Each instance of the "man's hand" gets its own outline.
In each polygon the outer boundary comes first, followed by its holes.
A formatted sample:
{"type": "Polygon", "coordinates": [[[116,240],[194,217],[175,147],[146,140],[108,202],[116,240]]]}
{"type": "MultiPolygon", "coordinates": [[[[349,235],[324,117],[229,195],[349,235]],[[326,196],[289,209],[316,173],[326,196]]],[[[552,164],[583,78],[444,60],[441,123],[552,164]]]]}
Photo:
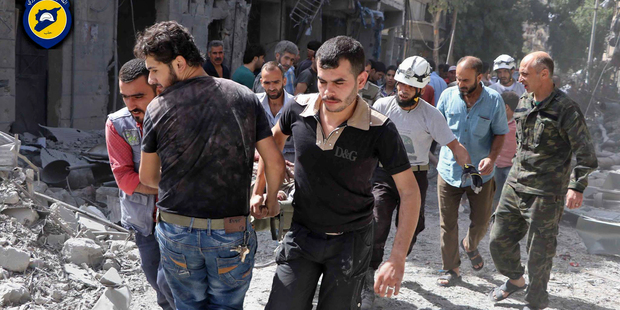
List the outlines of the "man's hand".
{"type": "Polygon", "coordinates": [[[480,163],[478,169],[481,175],[488,175],[493,171],[494,165],[494,161],[487,157],[487,158],[482,159],[480,163]]]}
{"type": "Polygon", "coordinates": [[[390,297],[398,295],[403,277],[405,266],[405,261],[399,262],[395,262],[389,259],[379,268],[379,270],[376,282],[375,280],[374,291],[381,297],[390,297]]]}
{"type": "Polygon", "coordinates": [[[285,179],[288,181],[292,181],[294,178],[294,163],[291,162],[287,160],[285,160],[285,173],[286,171],[285,179]]]}
{"type": "Polygon", "coordinates": [[[260,219],[268,217],[272,217],[278,215],[280,212],[280,207],[279,203],[277,199],[273,201],[266,201],[265,196],[261,195],[253,195],[251,198],[250,205],[251,215],[255,217],[256,219],[260,219]]]}
{"type": "Polygon", "coordinates": [[[482,190],[483,182],[482,178],[478,172],[475,168],[475,167],[469,164],[465,164],[463,168],[463,174],[462,172],[461,182],[464,183],[467,181],[467,178],[471,178],[471,187],[473,191],[477,194],[482,190]]]}
{"type": "Polygon", "coordinates": [[[576,209],[580,207],[581,207],[583,200],[583,193],[570,189],[569,189],[566,195],[566,207],[569,209],[576,209]]]}

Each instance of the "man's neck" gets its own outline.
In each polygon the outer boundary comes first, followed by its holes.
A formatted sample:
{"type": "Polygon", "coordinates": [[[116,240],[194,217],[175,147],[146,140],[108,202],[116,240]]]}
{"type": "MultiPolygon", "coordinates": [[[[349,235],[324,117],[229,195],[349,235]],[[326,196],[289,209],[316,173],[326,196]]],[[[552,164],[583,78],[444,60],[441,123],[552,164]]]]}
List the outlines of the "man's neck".
{"type": "Polygon", "coordinates": [[[534,92],[534,97],[535,101],[540,102],[544,101],[547,97],[549,97],[554,90],[554,86],[552,82],[547,84],[543,84],[538,91],[534,92]]]}
{"type": "Polygon", "coordinates": [[[243,64],[243,66],[247,68],[249,71],[253,72],[255,69],[255,64],[252,62],[248,64],[243,64]]]}
{"type": "Polygon", "coordinates": [[[482,91],[482,86],[478,84],[478,87],[471,93],[467,95],[463,95],[465,101],[468,107],[469,107],[473,106],[480,96],[482,91]]]}
{"type": "Polygon", "coordinates": [[[410,111],[416,108],[419,102],[419,98],[418,101],[414,102],[416,103],[408,107],[402,107],[401,105],[401,109],[402,109],[409,112],[410,111]]]}
{"type": "Polygon", "coordinates": [[[208,75],[202,67],[203,66],[198,66],[196,67],[188,67],[188,68],[184,74],[179,74],[179,80],[185,80],[195,78],[195,77],[208,76],[208,75]]]}
{"type": "Polygon", "coordinates": [[[272,115],[276,115],[281,109],[283,107],[284,101],[284,96],[285,98],[284,91],[281,96],[279,97],[280,98],[272,99],[267,96],[268,100],[269,107],[272,113],[272,115]]]}

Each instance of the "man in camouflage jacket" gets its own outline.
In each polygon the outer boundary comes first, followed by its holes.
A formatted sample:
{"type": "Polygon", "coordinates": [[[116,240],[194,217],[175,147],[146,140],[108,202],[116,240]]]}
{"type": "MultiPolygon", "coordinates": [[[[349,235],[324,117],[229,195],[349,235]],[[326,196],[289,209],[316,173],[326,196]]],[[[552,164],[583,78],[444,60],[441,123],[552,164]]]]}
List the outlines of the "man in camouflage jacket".
{"type": "Polygon", "coordinates": [[[498,302],[511,294],[527,287],[525,299],[528,304],[524,309],[542,309],[548,306],[547,286],[557,243],[558,225],[565,205],[568,209],[580,208],[583,198],[583,192],[587,185],[587,175],[597,167],[597,161],[589,132],[579,106],[561,91],[553,86],[553,61],[547,53],[535,52],[525,57],[521,63],[519,82],[523,83],[527,91],[522,97],[514,114],[517,125],[517,153],[502,193],[491,232],[490,251],[498,271],[509,278],[507,282],[490,293],[491,301],[498,302]],[[525,285],[524,268],[520,261],[519,241],[527,234],[529,285],[525,285]],[[576,156],[576,166],[570,170],[572,154],[576,156]]]}

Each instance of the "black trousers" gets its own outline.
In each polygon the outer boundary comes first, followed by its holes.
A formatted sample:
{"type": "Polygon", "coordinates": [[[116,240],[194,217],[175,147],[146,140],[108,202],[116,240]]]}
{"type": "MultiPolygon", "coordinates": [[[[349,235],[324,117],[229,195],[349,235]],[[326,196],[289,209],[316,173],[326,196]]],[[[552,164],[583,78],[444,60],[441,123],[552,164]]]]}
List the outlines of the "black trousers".
{"type": "Polygon", "coordinates": [[[329,309],[358,309],[361,302],[361,290],[364,284],[364,276],[370,262],[373,238],[373,225],[370,224],[361,229],[334,236],[321,233],[316,233],[297,223],[293,222],[291,229],[285,236],[276,253],[276,261],[278,265],[273,281],[272,288],[268,303],[265,309],[300,310],[312,310],[312,302],[319,278],[323,276],[319,293],[318,310],[329,309]]]}
{"type": "MultiPolygon", "coordinates": [[[[375,205],[373,210],[375,227],[373,251],[370,267],[377,270],[383,260],[385,244],[390,232],[394,210],[396,210],[396,225],[398,228],[399,217],[400,197],[396,186],[391,175],[381,169],[377,169],[373,177],[373,194],[375,198],[375,205]]],[[[427,171],[417,171],[413,173],[419,186],[421,197],[421,207],[417,226],[407,254],[411,252],[419,234],[424,230],[425,226],[424,208],[425,204],[426,193],[428,186],[427,171]]]]}

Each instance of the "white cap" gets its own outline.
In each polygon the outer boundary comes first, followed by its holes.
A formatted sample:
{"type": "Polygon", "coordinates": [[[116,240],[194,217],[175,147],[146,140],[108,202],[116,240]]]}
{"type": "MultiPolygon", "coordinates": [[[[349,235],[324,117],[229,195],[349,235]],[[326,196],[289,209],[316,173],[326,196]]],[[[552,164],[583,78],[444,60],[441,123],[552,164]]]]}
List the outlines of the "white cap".
{"type": "Polygon", "coordinates": [[[418,56],[411,56],[413,57],[406,58],[399,66],[394,77],[396,81],[406,84],[410,86],[420,88],[424,88],[428,84],[430,80],[431,70],[430,64],[423,58],[418,56]]]}
{"type": "Polygon", "coordinates": [[[515,59],[508,55],[504,54],[499,56],[494,60],[494,64],[493,71],[500,69],[509,69],[507,70],[515,69],[516,67],[515,59]]]}

